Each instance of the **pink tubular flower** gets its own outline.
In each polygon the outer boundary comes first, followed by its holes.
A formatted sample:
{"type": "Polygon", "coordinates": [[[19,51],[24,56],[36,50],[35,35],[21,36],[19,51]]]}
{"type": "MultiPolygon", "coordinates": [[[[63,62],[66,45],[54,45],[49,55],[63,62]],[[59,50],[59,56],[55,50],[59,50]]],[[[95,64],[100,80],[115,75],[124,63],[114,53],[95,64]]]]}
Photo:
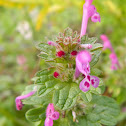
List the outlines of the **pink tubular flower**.
{"type": "Polygon", "coordinates": [[[103,50],[107,49],[108,47],[110,49],[111,53],[109,57],[110,59],[112,64],[111,67],[112,70],[117,70],[118,66],[120,68],[119,62],[117,57],[115,53],[113,48],[112,47],[111,43],[106,35],[101,35],[100,37],[103,41],[104,42],[103,45],[103,50]]]}
{"type": "Polygon", "coordinates": [[[120,67],[119,64],[118,59],[115,53],[111,53],[109,57],[111,61],[112,64],[111,67],[112,70],[117,70],[117,66],[120,67]]]}
{"type": "Polygon", "coordinates": [[[86,0],[85,4],[83,6],[83,16],[82,21],[81,32],[80,37],[81,37],[86,34],[87,24],[88,24],[88,20],[91,16],[92,21],[95,22],[99,21],[100,23],[100,15],[98,14],[96,9],[94,5],[91,5],[93,1],[94,0],[86,0]]]}
{"type": "Polygon", "coordinates": [[[28,94],[16,97],[15,101],[16,105],[16,109],[19,110],[21,110],[23,106],[22,101],[20,100],[25,99],[31,96],[37,91],[36,86],[35,86],[34,90],[29,93],[28,94]]]}
{"type": "Polygon", "coordinates": [[[81,53],[80,51],[76,57],[76,64],[75,77],[76,79],[78,77],[80,73],[85,74],[83,75],[88,75],[90,72],[90,67],[89,63],[91,60],[91,54],[87,51],[81,51],[81,53]]]}
{"type": "Polygon", "coordinates": [[[102,41],[103,39],[103,50],[107,49],[107,48],[111,50],[113,53],[113,49],[111,43],[106,35],[101,35],[100,37],[102,41]]]}
{"type": "Polygon", "coordinates": [[[99,84],[99,78],[95,76],[93,76],[89,75],[85,77],[80,83],[79,87],[83,92],[87,92],[90,88],[90,84],[91,85],[95,88],[97,88],[99,84]]]}
{"type": "Polygon", "coordinates": [[[46,115],[45,126],[53,126],[53,120],[57,120],[59,117],[59,112],[58,112],[54,110],[54,106],[51,102],[48,106],[46,111],[46,115]]]}
{"type": "Polygon", "coordinates": [[[20,55],[18,56],[17,57],[17,63],[20,65],[22,65],[26,63],[26,59],[25,56],[21,55],[20,55]]]}

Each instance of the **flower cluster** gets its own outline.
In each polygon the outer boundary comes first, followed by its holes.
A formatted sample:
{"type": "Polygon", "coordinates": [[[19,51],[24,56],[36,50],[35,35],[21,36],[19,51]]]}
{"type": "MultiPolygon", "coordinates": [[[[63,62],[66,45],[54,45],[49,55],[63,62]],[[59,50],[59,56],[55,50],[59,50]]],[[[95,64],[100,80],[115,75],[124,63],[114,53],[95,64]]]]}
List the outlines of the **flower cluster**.
{"type": "Polygon", "coordinates": [[[109,56],[109,57],[111,61],[111,65],[112,63],[111,68],[113,70],[117,70],[118,67],[120,67],[117,56],[116,55],[113,48],[111,43],[107,36],[105,35],[101,35],[100,37],[103,42],[103,50],[108,49],[110,49],[111,53],[109,56]]]}
{"type": "Polygon", "coordinates": [[[54,109],[54,105],[51,103],[50,103],[47,108],[46,113],[45,126],[53,126],[53,120],[57,120],[59,117],[59,112],[55,111],[54,109]]]}
{"type": "Polygon", "coordinates": [[[75,78],[78,78],[81,72],[84,76],[85,76],[83,80],[80,82],[80,87],[79,85],[80,89],[84,92],[86,92],[90,89],[90,85],[91,85],[95,88],[97,88],[99,84],[99,78],[95,76],[91,76],[90,73],[90,64],[89,64],[91,61],[91,55],[88,51],[84,50],[86,51],[80,51],[76,57],[76,67],[75,74],[75,78]]]}
{"type": "Polygon", "coordinates": [[[91,17],[92,22],[100,22],[101,20],[100,16],[96,9],[94,5],[92,5],[93,0],[86,0],[85,4],[83,6],[83,17],[82,22],[81,33],[80,37],[81,35],[81,37],[86,34],[87,25],[88,23],[88,19],[91,17]]]}
{"type": "Polygon", "coordinates": [[[28,94],[16,97],[15,101],[16,105],[16,109],[18,110],[22,110],[23,105],[24,106],[21,100],[24,99],[25,99],[33,95],[33,93],[34,95],[37,90],[37,87],[35,86],[33,91],[32,91],[29,93],[28,94]]]}

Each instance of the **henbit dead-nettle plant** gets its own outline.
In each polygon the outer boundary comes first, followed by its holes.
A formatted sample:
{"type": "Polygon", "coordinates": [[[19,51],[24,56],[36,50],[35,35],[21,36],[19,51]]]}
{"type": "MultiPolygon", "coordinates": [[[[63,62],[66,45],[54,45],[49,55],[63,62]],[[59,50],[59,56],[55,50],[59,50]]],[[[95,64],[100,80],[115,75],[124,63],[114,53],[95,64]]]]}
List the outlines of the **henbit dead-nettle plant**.
{"type": "Polygon", "coordinates": [[[90,17],[93,22],[100,22],[100,16],[96,9],[94,5],[92,5],[93,0],[86,0],[86,1],[83,7],[83,15],[81,33],[80,35],[72,31],[72,29],[68,28],[62,33],[55,37],[50,41],[46,42],[42,42],[37,45],[37,48],[41,51],[39,55],[40,58],[44,59],[48,67],[36,73],[35,77],[33,78],[34,84],[26,87],[26,89],[21,96],[19,96],[15,99],[17,110],[21,110],[25,104],[33,105],[35,108],[31,109],[26,112],[26,118],[33,122],[39,122],[39,126],[73,126],[100,126],[105,125],[112,126],[116,124],[116,118],[119,113],[119,107],[114,99],[101,95],[104,93],[105,87],[102,80],[99,76],[103,73],[99,69],[94,66],[98,62],[101,52],[102,44],[96,42],[97,38],[93,37],[94,38],[89,38],[86,34],[87,24],[90,17]]]}

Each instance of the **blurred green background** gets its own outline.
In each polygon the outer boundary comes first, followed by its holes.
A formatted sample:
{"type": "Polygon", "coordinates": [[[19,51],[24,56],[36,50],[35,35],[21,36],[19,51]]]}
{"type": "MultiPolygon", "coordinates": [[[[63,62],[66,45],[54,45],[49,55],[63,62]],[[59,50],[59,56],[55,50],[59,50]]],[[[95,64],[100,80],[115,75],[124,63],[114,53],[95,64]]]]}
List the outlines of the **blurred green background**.
{"type": "MultiPolygon", "coordinates": [[[[76,31],[80,32],[82,16],[82,8],[85,1],[83,0],[19,0],[0,0],[0,126],[33,126],[38,124],[28,122],[25,118],[25,112],[30,106],[25,105],[22,111],[16,111],[15,104],[15,97],[21,94],[24,89],[26,85],[32,84],[31,79],[38,70],[45,67],[44,62],[37,57],[38,51],[35,47],[38,42],[50,40],[53,36],[59,32],[62,32],[65,28],[69,27],[76,31]],[[20,61],[24,60],[24,62],[20,61]]],[[[126,0],[94,0],[93,4],[96,6],[97,10],[101,16],[101,23],[93,23],[89,21],[88,29],[88,33],[89,37],[96,36],[98,37],[98,41],[101,42],[99,38],[102,33],[106,34],[110,39],[117,55],[122,69],[115,71],[111,71],[110,68],[111,63],[109,57],[110,52],[107,50],[102,53],[100,61],[97,65],[103,72],[102,76],[106,85],[106,90],[104,94],[105,95],[115,98],[120,106],[121,112],[118,118],[118,126],[126,126],[126,62],[126,0]]]]}

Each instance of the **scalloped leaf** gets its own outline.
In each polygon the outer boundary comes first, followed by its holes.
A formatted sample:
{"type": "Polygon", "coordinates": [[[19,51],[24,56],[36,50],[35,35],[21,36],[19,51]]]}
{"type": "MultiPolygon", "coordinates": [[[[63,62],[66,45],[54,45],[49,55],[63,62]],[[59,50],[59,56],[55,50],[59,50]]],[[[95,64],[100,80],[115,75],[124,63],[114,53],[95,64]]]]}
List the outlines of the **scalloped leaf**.
{"type": "Polygon", "coordinates": [[[43,107],[38,107],[40,108],[36,108],[28,110],[25,115],[26,115],[27,120],[34,122],[36,122],[42,120],[44,117],[45,119],[45,108],[43,107]]]}
{"type": "Polygon", "coordinates": [[[98,62],[101,52],[102,51],[97,50],[93,52],[95,54],[93,55],[92,56],[92,61],[90,63],[91,68],[92,67],[98,62]]]}
{"type": "Polygon", "coordinates": [[[91,75],[98,76],[102,75],[103,73],[100,69],[96,68],[92,68],[91,71],[91,75]]]}
{"type": "Polygon", "coordinates": [[[55,69],[53,68],[48,68],[50,69],[45,69],[37,72],[36,75],[38,77],[40,77],[44,75],[48,75],[53,73],[55,69]]]}
{"type": "Polygon", "coordinates": [[[89,50],[93,51],[103,48],[103,45],[99,43],[94,43],[96,44],[92,44],[92,48],[89,50]]]}
{"type": "Polygon", "coordinates": [[[47,54],[57,54],[55,53],[56,49],[55,46],[51,46],[46,43],[39,43],[37,46],[38,49],[43,52],[47,54]]]}
{"type": "Polygon", "coordinates": [[[84,102],[85,103],[87,103],[91,101],[92,99],[92,94],[90,92],[86,92],[86,93],[81,91],[80,95],[84,102]]]}
{"type": "Polygon", "coordinates": [[[77,116],[77,118],[78,122],[73,122],[72,120],[72,116],[71,111],[69,114],[68,119],[69,117],[69,122],[70,126],[84,126],[82,125],[89,126],[103,126],[101,125],[111,126],[116,125],[117,121],[117,119],[116,119],[119,114],[119,107],[114,99],[104,96],[100,96],[94,95],[90,105],[89,103],[88,105],[87,103],[87,107],[89,107],[92,103],[92,105],[93,105],[91,110],[86,113],[85,115],[81,116],[77,116]]]}
{"type": "Polygon", "coordinates": [[[44,83],[43,84],[39,89],[38,91],[38,95],[41,96],[45,96],[46,95],[53,90],[54,90],[54,86],[58,83],[59,83],[59,81],[55,79],[51,79],[53,80],[49,80],[44,83]]]}
{"type": "Polygon", "coordinates": [[[76,102],[76,100],[80,92],[80,90],[77,84],[75,83],[71,84],[67,83],[64,87],[56,90],[53,97],[53,103],[58,107],[63,110],[69,109],[69,108],[73,107],[76,102]]]}
{"type": "Polygon", "coordinates": [[[81,44],[94,44],[97,40],[97,38],[96,37],[88,38],[88,35],[85,35],[81,37],[81,44]]]}

